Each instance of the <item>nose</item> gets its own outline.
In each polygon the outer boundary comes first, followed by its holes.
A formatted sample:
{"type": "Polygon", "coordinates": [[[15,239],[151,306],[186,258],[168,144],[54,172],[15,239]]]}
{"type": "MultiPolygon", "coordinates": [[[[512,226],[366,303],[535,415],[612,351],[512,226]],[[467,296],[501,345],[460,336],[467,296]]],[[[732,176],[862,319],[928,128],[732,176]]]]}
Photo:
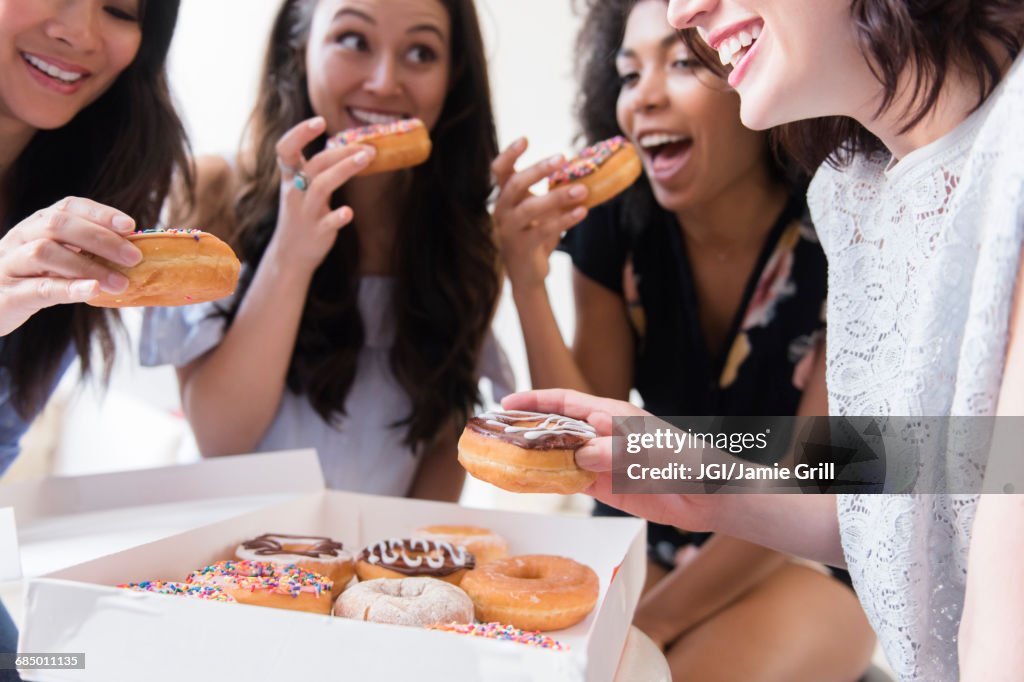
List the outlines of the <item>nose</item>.
{"type": "Polygon", "coordinates": [[[99,43],[99,21],[102,10],[100,2],[96,0],[61,0],[57,5],[57,10],[46,25],[46,32],[49,37],[64,43],[78,50],[87,51],[98,49],[99,43]]]}
{"type": "Polygon", "coordinates": [[[400,76],[396,61],[390,54],[381,54],[373,64],[372,71],[364,83],[364,89],[380,96],[390,96],[398,93],[401,88],[400,76]]]}
{"type": "Polygon", "coordinates": [[[651,112],[668,105],[668,98],[665,86],[665,75],[663,69],[650,68],[641,73],[633,91],[635,98],[633,104],[635,112],[651,112]]]}
{"type": "Polygon", "coordinates": [[[668,10],[668,20],[671,25],[678,29],[693,28],[697,26],[700,20],[700,16],[710,14],[718,4],[718,0],[670,0],[668,10]]]}

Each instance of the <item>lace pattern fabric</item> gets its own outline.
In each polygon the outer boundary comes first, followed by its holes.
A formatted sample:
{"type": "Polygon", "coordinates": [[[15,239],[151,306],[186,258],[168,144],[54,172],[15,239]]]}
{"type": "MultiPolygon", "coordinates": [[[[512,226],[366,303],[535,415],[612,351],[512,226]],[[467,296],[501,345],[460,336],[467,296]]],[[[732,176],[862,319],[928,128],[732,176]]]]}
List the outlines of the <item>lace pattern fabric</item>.
{"type": "MultiPolygon", "coordinates": [[[[861,158],[840,171],[823,166],[811,186],[809,204],[829,261],[828,381],[830,412],[839,415],[994,415],[997,406],[1009,328],[1009,319],[1024,230],[1024,132],[1024,62],[1019,58],[996,93],[952,133],[892,165],[888,157],[861,158]]],[[[958,680],[957,638],[964,597],[970,536],[977,500],[973,495],[915,495],[839,496],[838,510],[842,543],[854,584],[895,672],[903,682],[958,680]]],[[[946,469],[970,469],[975,463],[949,455],[946,469]]],[[[944,434],[951,453],[960,434],[944,434]]]]}

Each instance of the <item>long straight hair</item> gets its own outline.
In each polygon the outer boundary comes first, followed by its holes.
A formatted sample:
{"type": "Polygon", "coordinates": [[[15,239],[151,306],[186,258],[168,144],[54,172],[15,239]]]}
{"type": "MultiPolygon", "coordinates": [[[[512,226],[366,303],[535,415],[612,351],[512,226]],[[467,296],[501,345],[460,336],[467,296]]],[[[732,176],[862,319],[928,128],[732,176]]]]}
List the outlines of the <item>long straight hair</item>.
{"type": "MultiPolygon", "coordinates": [[[[4,235],[21,220],[67,196],[80,196],[115,207],[134,217],[139,227],[155,224],[176,170],[180,175],[188,197],[192,183],[185,131],[173,105],[168,87],[165,64],[178,14],[179,0],[140,0],[141,41],[137,56],[104,94],[61,129],[38,131],[12,167],[8,194],[14,201],[1,229],[4,235]]],[[[103,355],[108,376],[114,348],[112,329],[116,314],[82,304],[56,306],[39,311],[0,344],[0,368],[10,373],[13,404],[24,419],[34,415],[46,400],[67,347],[74,344],[85,376],[93,370],[91,350],[94,341],[103,355]]]]}

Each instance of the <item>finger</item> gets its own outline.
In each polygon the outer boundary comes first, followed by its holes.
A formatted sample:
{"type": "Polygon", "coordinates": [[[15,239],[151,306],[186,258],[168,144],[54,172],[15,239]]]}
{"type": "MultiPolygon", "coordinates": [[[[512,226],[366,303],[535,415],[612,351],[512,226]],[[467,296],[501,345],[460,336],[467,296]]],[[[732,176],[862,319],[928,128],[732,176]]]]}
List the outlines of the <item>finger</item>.
{"type": "Polygon", "coordinates": [[[377,152],[376,148],[370,145],[348,145],[341,147],[332,147],[316,154],[307,161],[303,170],[310,179],[349,157],[362,151],[370,154],[371,161],[377,152]]]}
{"type": "Polygon", "coordinates": [[[507,210],[521,203],[529,194],[530,187],[544,179],[564,164],[564,158],[561,154],[532,165],[523,171],[516,173],[507,180],[496,204],[496,211],[499,205],[507,210]]]}
{"type": "Polygon", "coordinates": [[[328,214],[321,219],[319,225],[323,231],[338,231],[350,223],[354,216],[352,209],[347,205],[328,214]]]}
{"type": "Polygon", "coordinates": [[[586,215],[585,211],[581,214],[575,211],[580,203],[589,193],[585,186],[577,184],[539,196],[531,196],[520,203],[510,214],[510,225],[521,225],[548,226],[548,233],[557,225],[562,232],[569,227],[560,227],[564,224],[571,226],[576,224],[586,215]]]}
{"type": "Polygon", "coordinates": [[[112,293],[121,293],[128,287],[128,279],[121,273],[104,266],[95,260],[86,256],[72,251],[57,242],[45,238],[21,246],[15,253],[9,273],[18,278],[58,277],[67,280],[94,280],[99,282],[104,291],[112,293]]]}
{"type": "Polygon", "coordinates": [[[36,214],[29,222],[24,222],[16,228],[22,245],[33,244],[40,241],[52,241],[66,246],[66,251],[85,251],[126,267],[133,267],[142,260],[142,252],[123,236],[113,230],[112,224],[117,218],[111,211],[118,212],[114,209],[85,200],[88,204],[76,202],[72,197],[36,214]],[[93,217],[97,217],[108,224],[94,222],[93,217]],[[96,212],[105,210],[101,216],[96,212]]]}
{"type": "Polygon", "coordinates": [[[98,282],[91,280],[71,280],[53,277],[22,279],[9,287],[5,293],[13,307],[34,311],[60,304],[78,303],[90,300],[101,293],[101,288],[98,282]]]}
{"type": "Polygon", "coordinates": [[[86,198],[74,197],[66,197],[52,207],[74,216],[80,217],[100,226],[108,228],[122,235],[130,234],[136,230],[136,223],[130,216],[114,208],[86,198]]]}
{"type": "Polygon", "coordinates": [[[507,410],[521,410],[560,414],[576,419],[585,420],[593,413],[602,411],[610,415],[622,416],[639,413],[647,414],[626,403],[606,398],[598,397],[567,389],[544,389],[518,393],[505,397],[502,401],[503,408],[507,410]]]}
{"type": "MultiPolygon", "coordinates": [[[[596,472],[604,472],[611,471],[613,467],[612,452],[612,437],[607,436],[591,439],[575,452],[575,462],[580,468],[596,472]]],[[[608,429],[610,430],[611,417],[608,417],[608,429]]]]}
{"type": "MultiPolygon", "coordinates": [[[[276,146],[276,150],[279,160],[294,169],[301,170],[304,163],[303,150],[308,144],[324,133],[326,127],[326,123],[323,117],[318,116],[307,120],[293,127],[281,137],[276,146]]],[[[288,175],[286,171],[282,171],[282,175],[288,175]]],[[[286,181],[291,179],[287,176],[286,181]]]]}
{"type": "Polygon", "coordinates": [[[491,169],[497,186],[502,189],[515,172],[515,164],[528,147],[528,140],[524,136],[515,141],[498,155],[492,163],[491,169]]]}
{"type": "Polygon", "coordinates": [[[320,173],[313,178],[307,192],[313,201],[327,203],[333,193],[350,179],[368,166],[373,157],[373,153],[361,149],[320,173]]]}

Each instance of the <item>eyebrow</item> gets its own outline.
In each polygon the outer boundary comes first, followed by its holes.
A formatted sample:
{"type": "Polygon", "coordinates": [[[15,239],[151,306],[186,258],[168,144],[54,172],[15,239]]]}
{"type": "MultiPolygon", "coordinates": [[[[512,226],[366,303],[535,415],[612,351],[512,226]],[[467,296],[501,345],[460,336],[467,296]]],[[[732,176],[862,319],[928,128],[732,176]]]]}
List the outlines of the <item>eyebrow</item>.
{"type": "MultiPolygon", "coordinates": [[[[343,8],[334,15],[332,22],[344,16],[349,15],[359,18],[373,25],[377,24],[374,18],[370,15],[360,10],[352,8],[343,8]]],[[[442,32],[435,24],[424,23],[416,25],[407,30],[407,34],[426,32],[435,34],[442,42],[446,41],[442,32]]]]}
{"type": "MultiPolygon", "coordinates": [[[[674,32],[666,35],[660,42],[659,47],[663,50],[673,47],[678,43],[682,44],[682,40],[677,33],[674,32]]],[[[616,58],[633,58],[637,55],[633,50],[626,48],[620,48],[616,54],[616,58]]]]}

